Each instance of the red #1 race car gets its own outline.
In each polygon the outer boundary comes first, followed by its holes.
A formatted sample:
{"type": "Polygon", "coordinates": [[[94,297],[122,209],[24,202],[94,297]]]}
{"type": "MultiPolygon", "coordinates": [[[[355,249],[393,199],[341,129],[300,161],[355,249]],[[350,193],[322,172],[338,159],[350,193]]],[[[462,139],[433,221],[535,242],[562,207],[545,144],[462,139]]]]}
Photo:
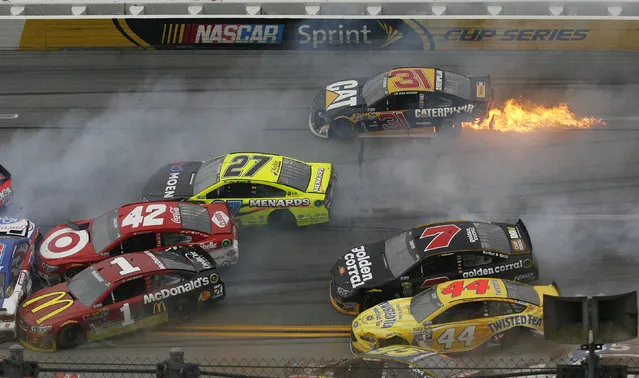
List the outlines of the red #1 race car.
{"type": "Polygon", "coordinates": [[[198,204],[170,202],[146,202],[129,204],[104,213],[93,219],[83,220],[56,226],[46,234],[36,255],[37,274],[49,285],[55,284],[68,279],[86,267],[107,257],[120,255],[132,252],[157,250],[172,246],[199,245],[214,258],[218,266],[225,266],[237,263],[239,257],[237,228],[225,203],[198,204]]]}
{"type": "Polygon", "coordinates": [[[199,246],[172,247],[163,251],[132,253],[103,260],[78,273],[68,281],[36,292],[21,304],[17,318],[17,331],[20,342],[28,348],[39,351],[52,352],[58,349],[69,349],[81,344],[128,333],[168,322],[183,322],[189,320],[195,313],[206,305],[222,300],[225,296],[225,286],[216,270],[215,260],[199,246]]]}

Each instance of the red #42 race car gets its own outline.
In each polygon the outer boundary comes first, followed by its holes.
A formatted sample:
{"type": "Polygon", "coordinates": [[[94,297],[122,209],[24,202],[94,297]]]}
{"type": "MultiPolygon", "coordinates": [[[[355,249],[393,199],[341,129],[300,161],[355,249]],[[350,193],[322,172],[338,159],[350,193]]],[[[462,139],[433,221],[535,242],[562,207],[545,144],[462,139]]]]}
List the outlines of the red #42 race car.
{"type": "Polygon", "coordinates": [[[132,332],[141,329],[168,322],[181,322],[189,320],[203,306],[225,298],[225,287],[216,270],[216,264],[212,257],[198,246],[171,247],[164,251],[132,253],[103,260],[80,272],[68,281],[39,291],[26,299],[20,306],[17,319],[18,336],[22,344],[33,350],[52,352],[58,349],[69,349],[81,344],[132,332]]]}
{"type": "Polygon", "coordinates": [[[78,221],[56,226],[47,233],[42,242],[36,255],[37,273],[44,281],[51,285],[70,278],[86,267],[107,257],[148,250],[157,250],[172,246],[197,245],[209,252],[219,267],[237,263],[239,257],[237,229],[225,203],[216,203],[204,205],[181,202],[144,202],[125,205],[102,214],[94,219],[78,221]]]}

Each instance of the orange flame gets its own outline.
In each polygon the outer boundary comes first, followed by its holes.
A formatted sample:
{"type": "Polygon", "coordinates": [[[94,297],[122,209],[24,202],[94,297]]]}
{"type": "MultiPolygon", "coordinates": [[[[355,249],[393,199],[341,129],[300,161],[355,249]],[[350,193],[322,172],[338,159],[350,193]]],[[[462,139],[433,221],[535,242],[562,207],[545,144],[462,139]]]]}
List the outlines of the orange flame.
{"type": "Polygon", "coordinates": [[[567,104],[563,104],[553,107],[547,107],[539,105],[529,104],[523,104],[522,101],[515,99],[508,99],[501,109],[495,108],[491,109],[487,118],[480,122],[466,123],[462,126],[480,130],[495,130],[505,132],[530,133],[542,129],[587,129],[597,125],[606,125],[603,120],[590,117],[579,118],[568,108],[567,104]]]}

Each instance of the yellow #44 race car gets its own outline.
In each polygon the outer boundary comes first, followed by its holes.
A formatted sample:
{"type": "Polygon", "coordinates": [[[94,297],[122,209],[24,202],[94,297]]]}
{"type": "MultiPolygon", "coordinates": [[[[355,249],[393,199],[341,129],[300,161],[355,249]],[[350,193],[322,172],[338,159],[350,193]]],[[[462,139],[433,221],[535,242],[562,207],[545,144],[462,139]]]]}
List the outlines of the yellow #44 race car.
{"type": "Polygon", "coordinates": [[[244,225],[259,225],[274,224],[284,227],[309,225],[329,222],[329,211],[333,194],[333,188],[336,177],[332,164],[319,162],[309,163],[275,154],[248,152],[239,152],[219,156],[206,161],[177,162],[166,165],[160,169],[147,181],[142,194],[142,201],[168,200],[187,201],[197,203],[225,202],[237,223],[244,225]]]}
{"type": "Polygon", "coordinates": [[[388,345],[401,344],[409,344],[431,348],[439,352],[452,353],[469,351],[482,346],[502,345],[512,341],[524,331],[543,336],[543,295],[560,296],[557,284],[532,286],[513,281],[490,278],[453,280],[434,286],[411,298],[401,298],[382,303],[363,312],[353,321],[351,328],[351,344],[354,353],[365,352],[388,345]]]}

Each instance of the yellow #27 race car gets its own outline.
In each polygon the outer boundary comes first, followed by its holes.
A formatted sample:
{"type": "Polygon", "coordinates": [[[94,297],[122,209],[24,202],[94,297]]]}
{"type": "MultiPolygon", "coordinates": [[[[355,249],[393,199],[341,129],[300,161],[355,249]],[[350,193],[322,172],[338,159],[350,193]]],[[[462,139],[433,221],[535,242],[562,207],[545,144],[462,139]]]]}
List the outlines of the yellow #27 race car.
{"type": "Polygon", "coordinates": [[[513,281],[490,278],[453,280],[434,286],[411,298],[401,298],[382,303],[363,312],[353,321],[351,329],[351,344],[354,352],[365,352],[388,345],[401,344],[409,344],[431,348],[439,352],[449,353],[470,351],[481,346],[489,346],[503,344],[511,341],[523,331],[528,331],[539,335],[543,334],[543,295],[559,296],[559,291],[555,283],[548,285],[532,286],[513,281]]]}
{"type": "Polygon", "coordinates": [[[336,176],[331,163],[307,163],[291,158],[269,153],[242,152],[223,155],[204,161],[178,162],[166,165],[157,171],[147,182],[143,189],[142,201],[169,200],[187,201],[197,203],[225,202],[237,223],[244,225],[260,225],[273,224],[281,226],[303,226],[329,222],[329,212],[336,176]]]}

